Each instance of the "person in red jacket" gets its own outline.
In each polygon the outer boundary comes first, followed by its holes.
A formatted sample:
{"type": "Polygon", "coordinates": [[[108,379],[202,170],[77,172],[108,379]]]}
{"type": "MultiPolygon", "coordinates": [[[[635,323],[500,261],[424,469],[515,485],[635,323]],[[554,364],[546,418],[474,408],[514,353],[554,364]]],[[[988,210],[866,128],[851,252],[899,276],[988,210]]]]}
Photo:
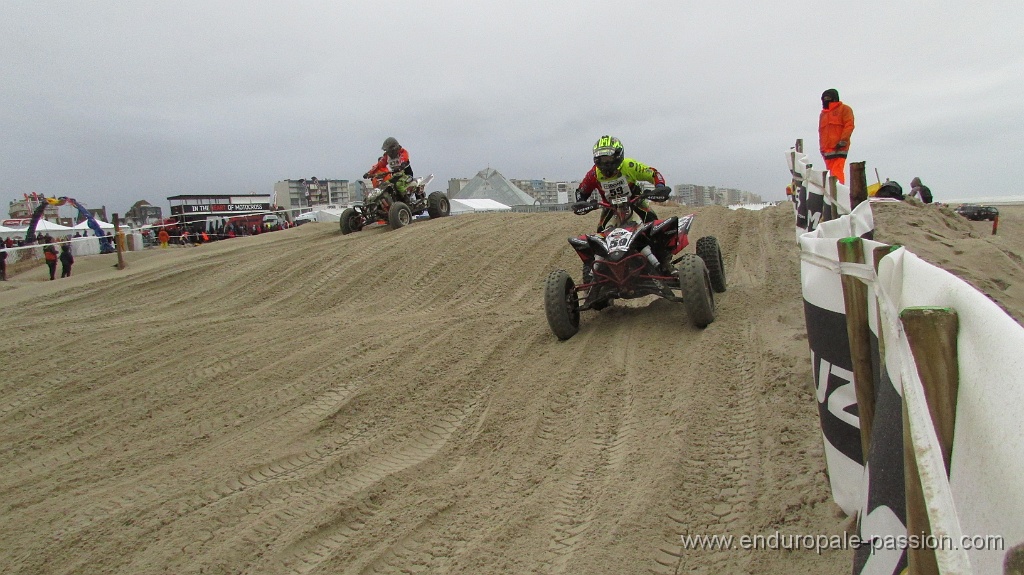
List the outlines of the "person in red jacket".
{"type": "Polygon", "coordinates": [[[850,144],[850,140],[854,127],[854,115],[851,108],[840,101],[838,91],[834,89],[827,89],[821,95],[822,109],[819,118],[819,147],[827,169],[841,183],[845,184],[845,165],[850,144]]]}
{"type": "Polygon", "coordinates": [[[49,280],[54,280],[55,276],[56,266],[58,262],[58,254],[56,249],[52,243],[49,243],[43,250],[45,262],[49,269],[49,280]]]}
{"type": "Polygon", "coordinates": [[[388,181],[392,181],[399,194],[404,197],[408,184],[412,182],[413,175],[408,152],[392,137],[388,137],[384,142],[381,149],[385,152],[374,166],[363,175],[363,179],[370,179],[388,181]]]}

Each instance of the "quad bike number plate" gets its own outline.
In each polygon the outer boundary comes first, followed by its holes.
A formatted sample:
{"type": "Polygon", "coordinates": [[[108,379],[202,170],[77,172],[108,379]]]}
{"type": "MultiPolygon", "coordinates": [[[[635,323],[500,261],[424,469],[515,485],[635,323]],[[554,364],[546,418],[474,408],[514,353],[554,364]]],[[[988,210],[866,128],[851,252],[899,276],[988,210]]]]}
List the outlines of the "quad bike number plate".
{"type": "Polygon", "coordinates": [[[632,234],[629,230],[618,228],[609,233],[606,239],[606,243],[610,252],[623,251],[627,249],[632,234]]]}

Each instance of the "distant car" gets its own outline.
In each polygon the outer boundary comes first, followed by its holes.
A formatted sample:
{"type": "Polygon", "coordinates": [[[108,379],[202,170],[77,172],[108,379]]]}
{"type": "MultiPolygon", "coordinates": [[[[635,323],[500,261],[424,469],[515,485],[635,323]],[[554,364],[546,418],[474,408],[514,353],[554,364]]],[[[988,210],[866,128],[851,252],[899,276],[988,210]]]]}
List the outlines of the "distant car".
{"type": "Polygon", "coordinates": [[[962,204],[953,210],[957,213],[970,220],[975,221],[989,220],[994,221],[999,213],[997,208],[993,206],[986,206],[974,204],[962,204]]]}

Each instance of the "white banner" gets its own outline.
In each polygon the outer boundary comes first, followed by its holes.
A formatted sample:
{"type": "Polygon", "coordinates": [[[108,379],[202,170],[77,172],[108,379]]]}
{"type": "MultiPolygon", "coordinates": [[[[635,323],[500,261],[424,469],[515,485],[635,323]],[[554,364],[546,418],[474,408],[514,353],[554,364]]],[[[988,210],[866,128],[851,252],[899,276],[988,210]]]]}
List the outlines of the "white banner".
{"type": "MultiPolygon", "coordinates": [[[[1024,426],[1017,411],[1024,403],[1024,390],[1018,374],[1024,373],[1024,330],[987,297],[963,281],[899,248],[882,259],[877,278],[871,265],[839,263],[837,239],[872,236],[870,202],[864,202],[849,216],[820,224],[815,231],[801,235],[802,282],[809,341],[830,482],[835,501],[849,515],[857,514],[859,535],[865,542],[907,537],[906,522],[903,465],[903,403],[907,404],[912,442],[920,472],[932,534],[949,546],[935,550],[941,573],[949,575],[976,573],[1001,573],[1005,551],[1024,540],[1024,496],[1020,489],[1024,468],[1024,426]],[[959,316],[958,353],[960,379],[951,467],[948,479],[914,360],[899,320],[899,311],[913,306],[946,307],[955,310],[959,316]],[[867,465],[863,460],[841,281],[842,274],[860,278],[867,283],[875,396],[875,410],[867,465]],[[878,333],[885,343],[885,359],[879,358],[878,333]]],[[[864,545],[854,553],[854,574],[895,575],[906,567],[906,549],[864,545]]],[[[866,240],[863,247],[868,259],[878,243],[866,240]]]]}

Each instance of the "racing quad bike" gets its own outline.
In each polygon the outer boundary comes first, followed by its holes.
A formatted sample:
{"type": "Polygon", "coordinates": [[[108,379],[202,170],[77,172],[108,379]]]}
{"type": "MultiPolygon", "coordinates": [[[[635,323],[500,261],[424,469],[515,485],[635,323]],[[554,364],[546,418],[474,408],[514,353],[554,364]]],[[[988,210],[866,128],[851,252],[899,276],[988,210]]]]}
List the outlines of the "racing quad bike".
{"type": "Polygon", "coordinates": [[[411,223],[414,216],[426,213],[431,219],[448,216],[450,212],[450,202],[443,192],[433,192],[426,196],[425,189],[434,176],[430,175],[425,178],[417,178],[408,184],[404,193],[400,193],[392,181],[382,177],[363,182],[364,189],[369,189],[365,196],[363,204],[346,209],[341,213],[340,228],[343,235],[359,231],[369,224],[376,223],[389,225],[391,229],[397,229],[411,223]]]}
{"type": "Polygon", "coordinates": [[[722,254],[717,239],[711,235],[699,238],[696,243],[696,254],[680,252],[689,244],[688,235],[694,216],[674,217],[643,223],[630,220],[635,205],[642,200],[665,201],[668,197],[660,192],[630,195],[628,190],[617,195],[607,194],[608,202],[577,202],[573,207],[574,214],[583,215],[601,207],[611,210],[617,224],[597,233],[570,238],[569,242],[585,264],[583,281],[578,286],[565,270],[555,270],[547,277],[545,287],[545,311],[550,328],[559,339],[567,340],[579,331],[580,311],[591,310],[599,311],[611,305],[616,298],[630,299],[653,295],[684,304],[694,325],[703,329],[715,320],[715,293],[726,292],[726,278],[722,254]]]}

